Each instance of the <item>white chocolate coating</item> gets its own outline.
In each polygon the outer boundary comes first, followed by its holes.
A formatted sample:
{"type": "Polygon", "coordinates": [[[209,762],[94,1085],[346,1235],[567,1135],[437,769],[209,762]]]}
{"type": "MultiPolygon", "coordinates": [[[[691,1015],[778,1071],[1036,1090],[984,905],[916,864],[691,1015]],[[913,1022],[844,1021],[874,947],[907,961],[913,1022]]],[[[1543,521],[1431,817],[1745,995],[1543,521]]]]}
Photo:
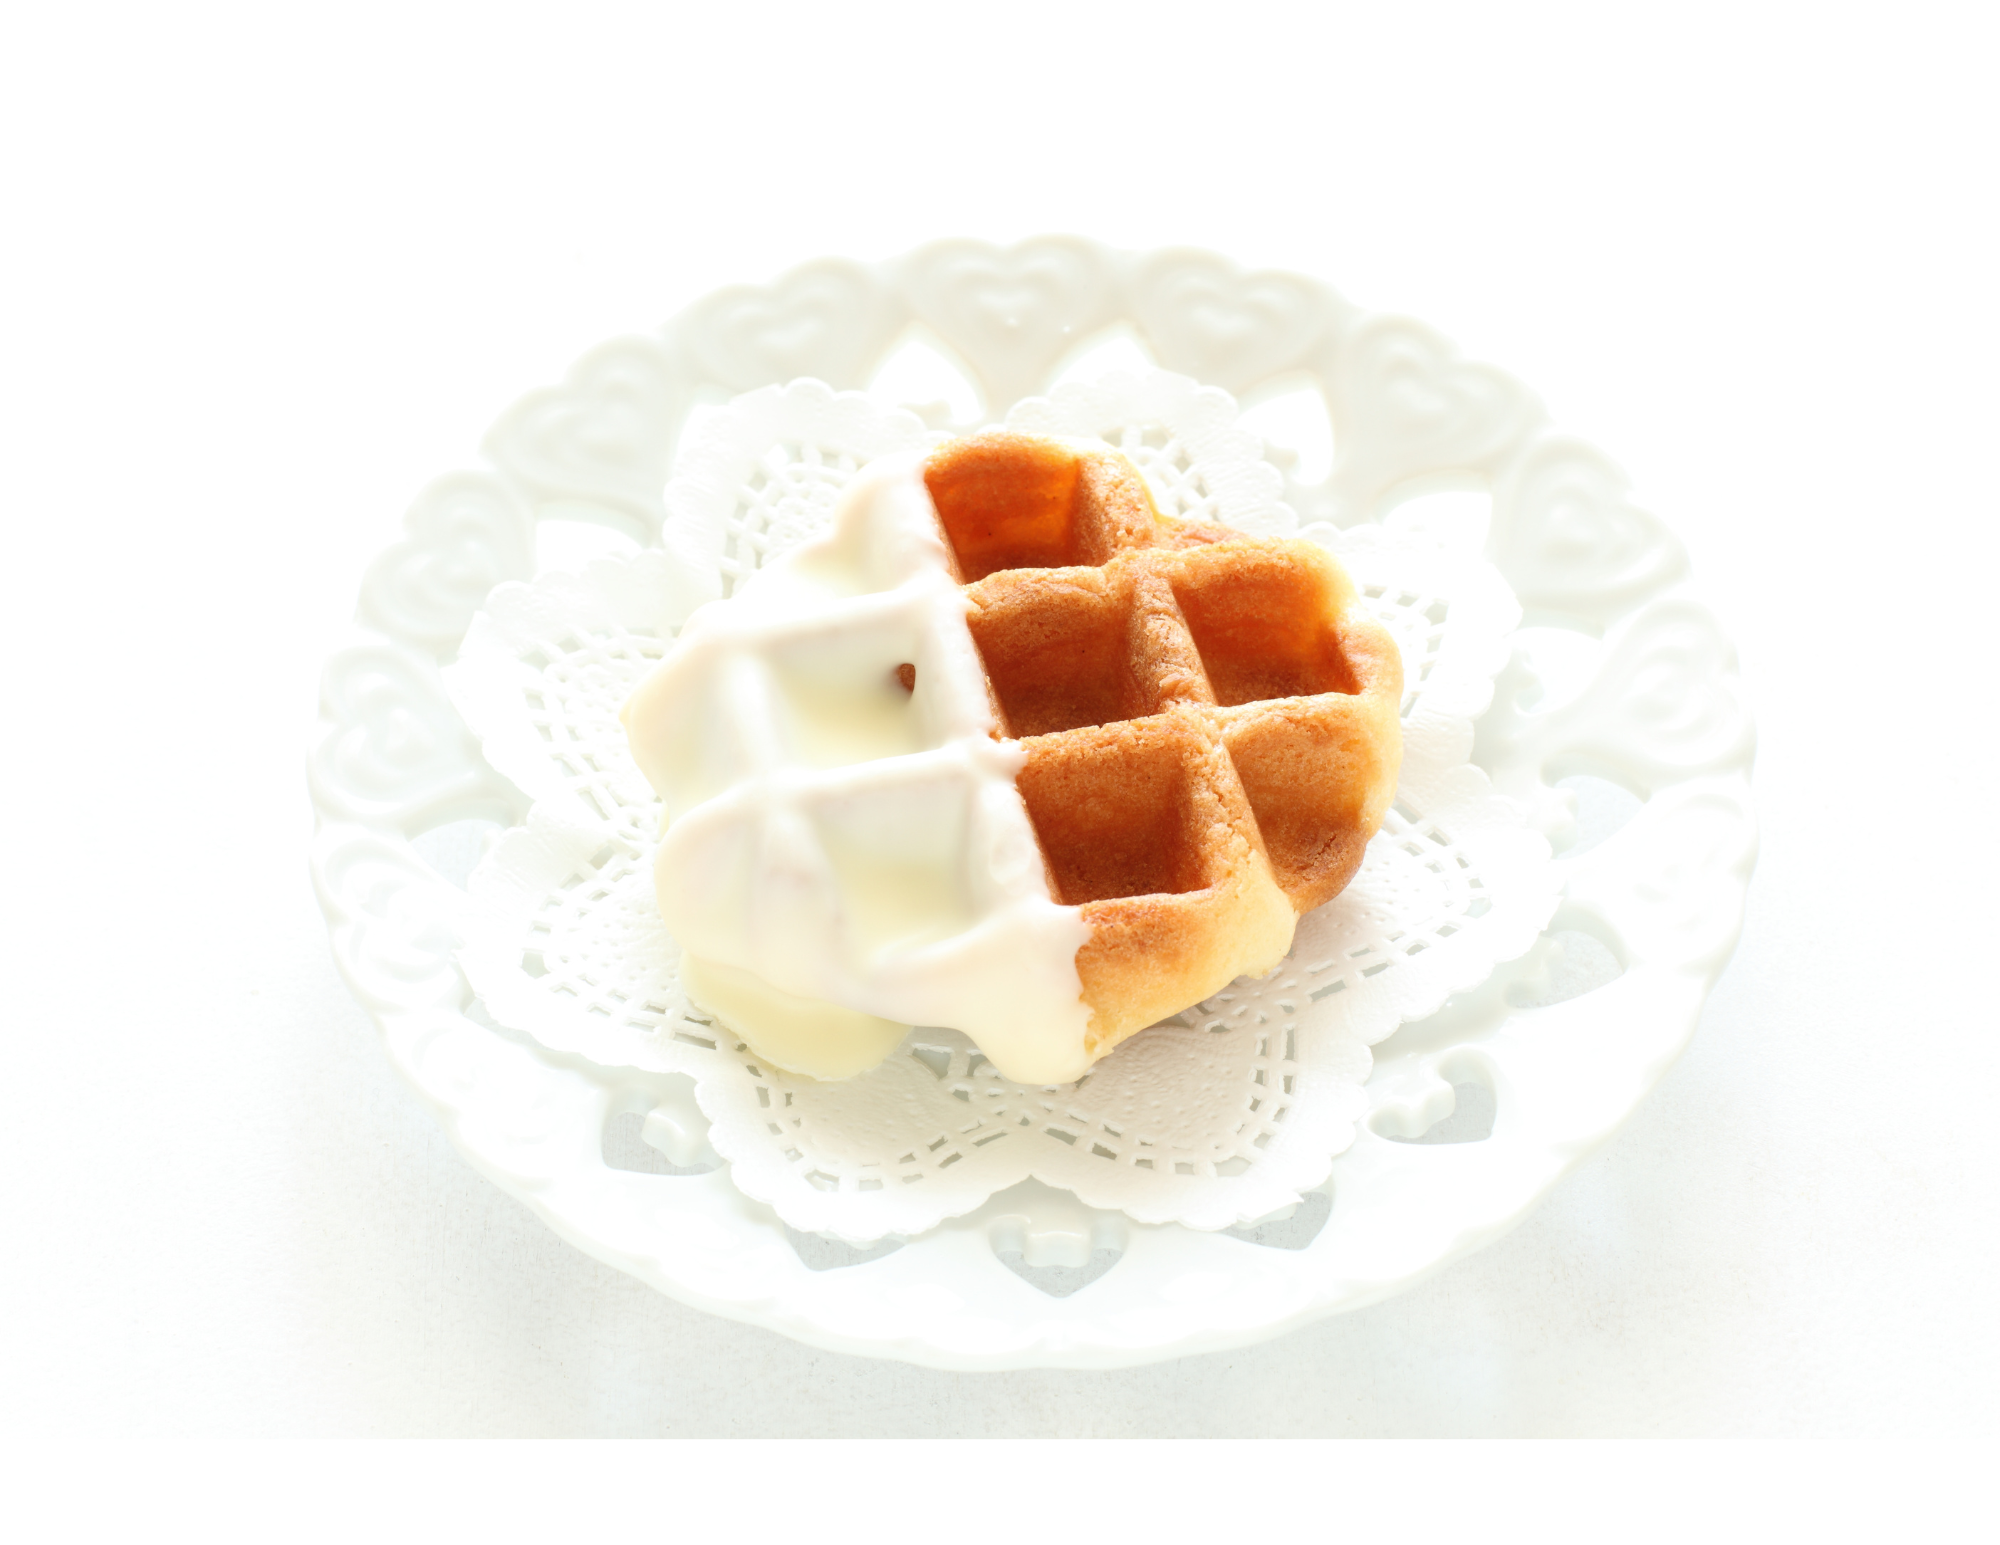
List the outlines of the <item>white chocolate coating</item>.
{"type": "Polygon", "coordinates": [[[635,759],[667,807],[655,878],[663,919],[690,959],[683,976],[691,994],[771,1062],[819,1077],[860,1072],[895,1048],[899,1025],[937,1025],[966,1031],[1005,1077],[1029,1084],[1069,1082],[1085,1072],[1087,1011],[1074,958],[1089,934],[1079,909],[1053,902],[1028,815],[1013,782],[1023,758],[1018,743],[999,741],[960,589],[954,580],[917,455],[874,463],[847,490],[827,531],[754,574],[732,598],[697,610],[665,660],[634,692],[623,713],[635,759]],[[904,664],[915,667],[913,692],[896,678],[904,664]]]}

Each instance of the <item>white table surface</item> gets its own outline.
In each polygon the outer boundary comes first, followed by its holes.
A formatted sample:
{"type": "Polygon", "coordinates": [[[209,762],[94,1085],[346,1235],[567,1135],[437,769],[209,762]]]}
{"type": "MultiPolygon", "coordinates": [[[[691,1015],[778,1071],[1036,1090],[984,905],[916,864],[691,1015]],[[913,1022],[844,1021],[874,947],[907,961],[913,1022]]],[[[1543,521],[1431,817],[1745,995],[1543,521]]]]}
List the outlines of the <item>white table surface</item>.
{"type": "Polygon", "coordinates": [[[914,7],[676,9],[339,7],[306,24],[284,9],[188,7],[10,21],[0,69],[10,231],[4,244],[8,867],[0,1430],[25,1434],[1960,1434],[1997,1428],[1995,1089],[1993,732],[2000,409],[1993,149],[2000,137],[1976,7],[1896,7],[1893,21],[1760,6],[1675,6],[1641,27],[1596,6],[1229,6],[945,9],[913,44],[914,7]],[[601,337],[653,324],[717,283],[763,279],[822,251],[881,258],[947,233],[1010,241],[1048,228],[1137,248],[1185,241],[1330,278],[1361,305],[1415,312],[1539,389],[1560,421],[1610,450],[1681,533],[1740,654],[1760,720],[1761,860],[1744,937],[1690,1051],[1628,1125],[1511,1237],[1395,1300],[1245,1351],[1108,1374],[954,1375],[824,1353],[680,1307],[574,1251],[469,1168],[394,1074],[332,965],[304,866],[317,667],[346,629],[361,570],[430,476],[471,462],[486,423],[601,337]]]}

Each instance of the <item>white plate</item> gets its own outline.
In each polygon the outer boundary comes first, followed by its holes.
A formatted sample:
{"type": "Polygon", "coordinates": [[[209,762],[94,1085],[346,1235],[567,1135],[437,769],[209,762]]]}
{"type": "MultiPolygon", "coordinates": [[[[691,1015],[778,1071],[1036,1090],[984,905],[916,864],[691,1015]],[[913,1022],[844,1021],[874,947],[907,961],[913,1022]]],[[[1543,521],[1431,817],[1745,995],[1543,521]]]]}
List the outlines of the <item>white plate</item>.
{"type": "Polygon", "coordinates": [[[770,284],[712,294],[652,336],[618,339],[584,357],[563,386],[532,394],[502,417],[485,444],[492,466],[433,484],[363,583],[359,639],[329,661],[323,690],[327,730],[312,760],[316,877],[342,971],[382,1028],[390,1054],[474,1164],[581,1248],[688,1303],[831,1348],[952,1368],[1111,1367],[1242,1345],[1386,1296],[1501,1234],[1624,1119],[1683,1047],[1737,936],[1756,843],[1747,783],[1754,738],[1728,642],[1688,588],[1682,548],[1598,451],[1552,428],[1532,394],[1414,321],[1357,312],[1321,283],[1289,274],[1245,274],[1203,251],[1121,254],[1075,238],[1041,238],[1007,250],[951,241],[876,267],[823,259],[770,284]],[[1289,1219],[1223,1235],[1134,1225],[1031,1182],[889,1253],[865,1256],[792,1233],[719,1170],[670,1174],[702,1151],[700,1120],[680,1080],[600,1067],[546,1051],[485,1019],[453,959],[462,876],[481,825],[519,820],[526,802],[484,763],[437,676],[492,585],[536,572],[537,543],[584,528],[652,540],[676,436],[694,405],[803,375],[865,388],[912,339],[952,362],[978,390],[987,422],[1114,338],[1282,418],[1331,421],[1332,471],[1285,493],[1301,520],[1488,521],[1486,549],[1521,597],[1527,620],[1478,736],[1475,758],[1557,841],[1566,898],[1531,954],[1377,1047],[1370,1120],[1323,1188],[1289,1219]],[[642,1122],[647,1142],[682,1165],[618,1157],[642,1122]]]}

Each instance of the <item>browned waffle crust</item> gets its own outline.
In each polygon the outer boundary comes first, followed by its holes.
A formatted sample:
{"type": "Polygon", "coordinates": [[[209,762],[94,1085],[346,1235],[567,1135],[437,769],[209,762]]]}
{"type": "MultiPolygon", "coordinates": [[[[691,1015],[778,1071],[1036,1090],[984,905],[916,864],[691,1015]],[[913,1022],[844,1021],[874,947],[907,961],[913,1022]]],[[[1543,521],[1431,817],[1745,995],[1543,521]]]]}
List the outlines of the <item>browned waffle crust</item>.
{"type": "Polygon", "coordinates": [[[1132,1032],[1198,1002],[1240,974],[1268,972],[1289,950],[1296,916],[1336,895],[1353,875],[1392,798],[1400,759],[1401,659],[1392,639],[1360,606],[1345,572],[1319,545],[1304,541],[1248,538],[1227,528],[1160,517],[1142,477],[1122,454],[998,431],[946,444],[926,462],[925,477],[971,607],[968,618],[1003,735],[1022,740],[1027,759],[1017,781],[1042,850],[1054,898],[1079,907],[1091,933],[1076,961],[1091,1014],[1087,1050],[1098,1057],[1132,1032]]]}

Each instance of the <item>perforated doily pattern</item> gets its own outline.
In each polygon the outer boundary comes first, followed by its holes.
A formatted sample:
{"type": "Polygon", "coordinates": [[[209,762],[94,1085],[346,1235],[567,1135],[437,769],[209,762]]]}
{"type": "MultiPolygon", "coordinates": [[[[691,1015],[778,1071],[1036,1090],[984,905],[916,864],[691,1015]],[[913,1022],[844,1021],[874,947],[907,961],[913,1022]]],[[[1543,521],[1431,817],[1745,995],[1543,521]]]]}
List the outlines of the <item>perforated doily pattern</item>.
{"type": "Polygon", "coordinates": [[[1407,714],[1435,670],[1445,638],[1449,604],[1446,598],[1392,586],[1383,581],[1371,581],[1359,587],[1363,601],[1376,618],[1390,628],[1403,658],[1406,675],[1402,711],[1407,714]]]}
{"type": "MultiPolygon", "coordinates": [[[[658,803],[628,777],[607,777],[616,710],[661,651],[658,608],[625,616],[613,595],[694,593],[705,586],[657,571],[695,562],[696,543],[670,540],[667,552],[495,594],[452,675],[463,706],[497,765],[564,789],[500,844],[473,880],[474,924],[463,960],[494,1016],[558,1048],[609,1064],[689,1073],[735,1179],[795,1227],[860,1240],[918,1233],[1031,1175],[1143,1221],[1229,1227],[1296,1202],[1352,1137],[1372,1043],[1530,945],[1556,901],[1545,841],[1463,761],[1463,712],[1422,713],[1441,671],[1447,695],[1480,705],[1516,611],[1493,570],[1416,538],[1345,543],[1331,531],[1373,608],[1410,652],[1406,756],[1419,770],[1457,762],[1458,783],[1424,787],[1422,813],[1392,813],[1345,894],[1302,920],[1295,951],[1273,975],[1230,988],[1124,1046],[1073,1086],[1040,1091],[1003,1080],[961,1035],[922,1030],[881,1068],[832,1084],[771,1069],[687,1002],[676,984],[674,946],[652,911],[649,831],[658,825],[658,803]],[[540,748],[553,770],[520,768],[540,748]]],[[[801,382],[712,420],[693,458],[708,470],[709,503],[685,486],[668,493],[689,524],[720,533],[720,552],[778,553],[765,488],[745,467],[812,466],[814,488],[838,487],[829,469],[856,463],[849,440],[885,443],[914,430],[864,401],[801,382]],[[776,454],[754,442],[781,427],[787,437],[776,454]]],[[[1092,429],[1111,443],[1151,443],[1169,453],[1140,463],[1150,477],[1168,469],[1162,504],[1232,514],[1213,490],[1277,489],[1243,464],[1257,442],[1235,433],[1227,396],[1163,374],[1091,389],[1092,429]]],[[[831,500],[799,501],[783,517],[800,537],[831,500]]],[[[1287,510],[1249,503],[1242,512],[1268,529],[1295,524],[1287,510]]],[[[1061,406],[1030,401],[1014,417],[1046,423],[1061,406]]]]}
{"type": "Polygon", "coordinates": [[[733,595],[738,584],[747,576],[824,525],[839,494],[861,465],[851,456],[831,452],[816,443],[773,445],[759,460],[754,473],[740,488],[740,495],[729,521],[729,534],[720,561],[724,595],[733,595]]]}
{"type": "Polygon", "coordinates": [[[693,426],[665,494],[667,549],[687,559],[684,572],[702,587],[701,598],[731,596],[744,578],[827,523],[838,496],[862,465],[886,455],[919,448],[944,437],[907,412],[887,409],[856,393],[838,395],[815,379],[760,391],[730,405],[726,430],[693,426]]]}
{"type": "Polygon", "coordinates": [[[1182,443],[1163,425],[1119,425],[1103,438],[1133,461],[1146,478],[1161,512],[1189,521],[1219,522],[1225,519],[1218,498],[1182,443]]]}
{"type": "Polygon", "coordinates": [[[1283,501],[1283,474],[1266,458],[1261,438],[1239,426],[1236,402],[1225,392],[1164,370],[1143,373],[1115,372],[1096,382],[1067,382],[1048,395],[1019,401],[1006,415],[1007,426],[1020,432],[1100,440],[1123,451],[1145,476],[1159,510],[1173,518],[1229,524],[1253,535],[1292,535],[1298,524],[1296,515],[1283,501]]]}

